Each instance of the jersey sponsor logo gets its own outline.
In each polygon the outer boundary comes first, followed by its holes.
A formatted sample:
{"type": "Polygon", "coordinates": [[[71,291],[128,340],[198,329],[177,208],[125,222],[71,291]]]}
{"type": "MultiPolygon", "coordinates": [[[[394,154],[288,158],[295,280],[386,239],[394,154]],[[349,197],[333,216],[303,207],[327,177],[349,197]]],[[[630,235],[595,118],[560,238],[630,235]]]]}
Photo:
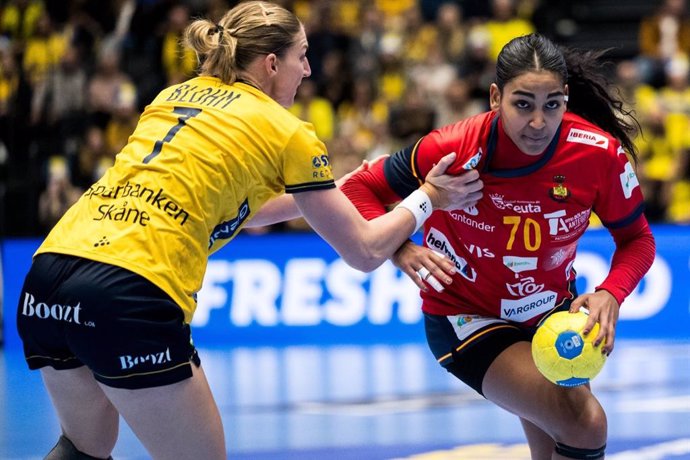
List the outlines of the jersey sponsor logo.
{"type": "MultiPolygon", "coordinates": [[[[189,217],[189,213],[173,199],[166,195],[165,190],[161,188],[157,190],[147,187],[141,184],[128,181],[124,184],[115,186],[106,186],[99,183],[92,185],[83,195],[89,198],[98,197],[113,199],[123,198],[138,199],[164,212],[175,220],[180,220],[180,225],[184,225],[189,217]]],[[[99,216],[93,220],[108,220],[133,222],[145,226],[150,218],[149,214],[145,212],[132,207],[127,207],[126,201],[120,206],[104,204],[98,207],[99,216]]]]}
{"type": "Polygon", "coordinates": [[[478,258],[486,257],[487,258],[495,258],[495,254],[486,248],[480,247],[474,244],[464,244],[465,249],[471,254],[475,255],[478,258]]]}
{"type": "Polygon", "coordinates": [[[543,290],[545,284],[539,284],[535,283],[535,279],[532,277],[528,277],[524,278],[521,278],[518,282],[514,283],[506,283],[506,287],[509,293],[516,297],[523,297],[539,293],[543,290]]]}
{"type": "Polygon", "coordinates": [[[126,201],[119,206],[112,204],[104,204],[97,207],[98,215],[92,219],[98,221],[107,220],[121,222],[130,222],[134,224],[138,224],[143,227],[146,227],[151,218],[147,212],[133,207],[129,207],[126,201]]]}
{"type": "Polygon", "coordinates": [[[580,230],[584,230],[588,223],[591,211],[588,209],[581,211],[571,217],[566,217],[566,210],[561,210],[549,213],[543,215],[547,220],[549,227],[549,234],[554,237],[554,240],[561,241],[571,239],[577,236],[580,230]]]}
{"type": "Polygon", "coordinates": [[[457,254],[445,235],[438,230],[432,227],[427,234],[425,242],[427,246],[432,249],[435,249],[449,258],[454,263],[459,274],[466,279],[472,282],[476,281],[477,274],[475,270],[468,264],[467,260],[457,254]]]}
{"type": "MultiPolygon", "coordinates": [[[[461,212],[452,211],[448,213],[453,219],[471,227],[482,231],[490,233],[494,232],[496,227],[485,222],[480,222],[472,219],[468,217],[461,212]]],[[[476,207],[472,207],[475,211],[476,211],[476,207]]],[[[467,209],[462,211],[467,212],[467,209]]]]}
{"type": "Polygon", "coordinates": [[[478,152],[469,159],[462,167],[465,170],[469,170],[473,169],[477,167],[483,155],[483,152],[481,148],[479,148],[478,152]]]}
{"type": "Polygon", "coordinates": [[[313,168],[318,169],[316,168],[327,167],[329,164],[329,160],[328,155],[322,155],[318,156],[314,155],[316,156],[312,156],[312,164],[313,168]]]}
{"type": "Polygon", "coordinates": [[[503,264],[512,271],[517,274],[525,271],[529,271],[537,269],[538,257],[529,257],[507,256],[503,256],[503,264]]]}
{"type": "Polygon", "coordinates": [[[552,291],[547,290],[517,300],[509,299],[501,299],[501,318],[517,322],[522,322],[527,321],[554,308],[556,301],[556,293],[552,291]]]}
{"type": "Polygon", "coordinates": [[[625,198],[627,199],[631,198],[634,189],[639,186],[639,182],[637,177],[630,162],[627,162],[623,173],[621,173],[620,178],[622,188],[625,198]]]}
{"type": "Polygon", "coordinates": [[[209,249],[212,247],[216,240],[221,239],[230,239],[233,237],[250,214],[248,199],[246,199],[240,206],[237,212],[237,216],[232,219],[220,223],[213,230],[209,239],[209,249]]]}
{"type": "Polygon", "coordinates": [[[538,213],[542,212],[539,201],[509,200],[505,199],[504,195],[494,193],[489,195],[492,202],[496,208],[502,210],[509,209],[519,214],[538,213]]]}
{"type": "Polygon", "coordinates": [[[124,370],[131,369],[137,366],[147,363],[154,366],[172,362],[171,356],[169,348],[166,348],[166,350],[147,354],[134,356],[130,355],[122,355],[118,357],[120,362],[121,369],[124,370]]]}
{"type": "Polygon", "coordinates": [[[609,143],[608,138],[600,134],[575,128],[571,128],[568,134],[567,138],[567,142],[572,142],[595,146],[604,149],[608,148],[609,143]]]}
{"type": "Polygon", "coordinates": [[[460,340],[464,340],[481,330],[492,324],[505,324],[504,320],[496,318],[483,317],[478,315],[459,315],[455,316],[449,316],[447,317],[454,330],[455,334],[460,340]]]}
{"type": "Polygon", "coordinates": [[[324,154],[325,155],[314,155],[311,160],[314,171],[312,173],[312,178],[317,179],[332,178],[332,172],[330,168],[330,164],[328,155],[324,154]]]}
{"type": "MultiPolygon", "coordinates": [[[[80,301],[75,306],[56,304],[50,305],[44,302],[37,302],[33,294],[26,292],[24,296],[24,300],[22,305],[21,314],[27,317],[35,317],[41,319],[50,319],[74,324],[83,325],[80,316],[81,310],[80,301]]],[[[89,321],[86,326],[95,326],[89,321]]]]}
{"type": "Polygon", "coordinates": [[[546,270],[551,270],[556,268],[560,266],[567,260],[572,259],[575,255],[577,245],[576,241],[568,246],[555,249],[550,254],[545,257],[545,262],[542,267],[546,270]]]}

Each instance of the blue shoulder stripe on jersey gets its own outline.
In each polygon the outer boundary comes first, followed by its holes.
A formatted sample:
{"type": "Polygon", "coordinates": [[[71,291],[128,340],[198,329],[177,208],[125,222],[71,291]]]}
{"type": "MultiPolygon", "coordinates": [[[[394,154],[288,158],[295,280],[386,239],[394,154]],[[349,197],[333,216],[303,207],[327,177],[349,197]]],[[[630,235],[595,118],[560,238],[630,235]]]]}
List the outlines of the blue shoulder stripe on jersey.
{"type": "Polygon", "coordinates": [[[609,229],[613,229],[622,228],[632,223],[644,212],[645,208],[645,203],[640,203],[634,211],[623,219],[617,221],[611,222],[606,222],[602,220],[602,224],[609,229]]]}
{"type": "Polygon", "coordinates": [[[384,175],[390,187],[402,198],[406,197],[419,187],[420,182],[412,169],[413,167],[418,170],[416,164],[413,164],[413,157],[420,142],[404,148],[391,155],[384,163],[384,175]]]}
{"type": "Polygon", "coordinates": [[[285,190],[286,193],[296,193],[310,191],[330,189],[336,187],[335,182],[332,180],[329,181],[315,182],[296,184],[290,185],[286,185],[285,190]]]}
{"type": "Polygon", "coordinates": [[[485,164],[482,172],[488,173],[498,177],[520,177],[531,173],[541,168],[552,158],[555,153],[560,136],[561,126],[560,124],[544,155],[541,156],[538,161],[533,164],[521,168],[513,169],[490,169],[491,160],[495,150],[498,138],[498,122],[499,118],[497,115],[492,122],[489,138],[487,145],[487,155],[485,164]]]}

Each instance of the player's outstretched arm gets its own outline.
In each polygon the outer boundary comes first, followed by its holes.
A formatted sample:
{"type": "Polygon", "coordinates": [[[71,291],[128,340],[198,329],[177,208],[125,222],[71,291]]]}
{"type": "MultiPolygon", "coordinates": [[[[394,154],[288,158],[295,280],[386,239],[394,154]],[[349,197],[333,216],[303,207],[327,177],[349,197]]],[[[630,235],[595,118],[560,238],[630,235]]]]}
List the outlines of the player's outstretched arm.
{"type": "Polygon", "coordinates": [[[476,178],[469,177],[465,174],[458,176],[445,175],[445,171],[455,160],[454,152],[441,159],[430,172],[425,183],[414,193],[389,212],[370,221],[364,219],[349,200],[338,190],[306,192],[294,195],[296,202],[306,220],[341,256],[348,264],[362,271],[370,271],[376,268],[393,254],[420,226],[433,209],[463,207],[468,201],[468,194],[474,193],[476,178]]]}
{"type": "MultiPolygon", "coordinates": [[[[252,218],[245,226],[250,228],[270,225],[302,217],[301,213],[294,200],[293,194],[283,194],[267,202],[252,218]]],[[[344,175],[336,181],[336,185],[339,189],[350,177],[361,171],[365,171],[372,165],[388,157],[390,155],[382,155],[370,161],[365,160],[354,170],[344,175]]]]}

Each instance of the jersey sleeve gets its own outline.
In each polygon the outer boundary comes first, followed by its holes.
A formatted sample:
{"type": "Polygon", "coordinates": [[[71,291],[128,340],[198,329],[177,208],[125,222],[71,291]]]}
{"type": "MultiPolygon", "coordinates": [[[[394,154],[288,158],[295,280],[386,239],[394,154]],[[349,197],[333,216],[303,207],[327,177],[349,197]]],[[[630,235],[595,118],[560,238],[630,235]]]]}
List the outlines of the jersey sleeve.
{"type": "Polygon", "coordinates": [[[340,188],[365,218],[370,219],[386,213],[386,207],[406,197],[420,186],[433,166],[446,155],[453,152],[458,155],[455,161],[445,172],[451,175],[476,167],[481,159],[481,148],[477,148],[481,138],[480,134],[490,114],[485,114],[434,130],[420,139],[415,143],[396,152],[384,161],[375,163],[371,168],[354,175],[340,188]]]}
{"type": "Polygon", "coordinates": [[[610,230],[616,244],[616,249],[612,258],[610,271],[606,278],[595,290],[604,289],[611,293],[621,305],[624,300],[635,288],[652,265],[655,257],[655,240],[645,217],[643,213],[627,226],[610,230]]]}
{"type": "Polygon", "coordinates": [[[384,174],[384,163],[391,160],[388,157],[386,160],[377,162],[367,170],[358,172],[351,177],[341,186],[341,190],[355,206],[363,217],[369,220],[373,219],[387,212],[387,206],[399,201],[400,197],[392,190],[387,181],[384,174]]]}
{"type": "Polygon", "coordinates": [[[613,142],[611,148],[615,149],[615,153],[609,152],[607,163],[602,169],[601,183],[605,185],[599,190],[593,208],[605,226],[610,229],[623,227],[635,221],[644,212],[644,202],[639,182],[633,167],[625,151],[617,142],[613,142]]]}
{"type": "Polygon", "coordinates": [[[312,126],[306,123],[302,123],[290,139],[283,154],[283,163],[282,163],[286,193],[296,193],[300,192],[334,188],[335,184],[329,157],[325,145],[316,136],[312,126]]]}
{"type": "Polygon", "coordinates": [[[432,131],[421,139],[415,144],[394,154],[386,163],[384,168],[385,176],[391,186],[400,197],[406,197],[422,184],[430,170],[446,155],[455,152],[457,156],[455,162],[446,170],[446,174],[457,175],[468,169],[477,168],[484,158],[481,143],[483,138],[482,133],[490,114],[483,114],[432,131]]]}

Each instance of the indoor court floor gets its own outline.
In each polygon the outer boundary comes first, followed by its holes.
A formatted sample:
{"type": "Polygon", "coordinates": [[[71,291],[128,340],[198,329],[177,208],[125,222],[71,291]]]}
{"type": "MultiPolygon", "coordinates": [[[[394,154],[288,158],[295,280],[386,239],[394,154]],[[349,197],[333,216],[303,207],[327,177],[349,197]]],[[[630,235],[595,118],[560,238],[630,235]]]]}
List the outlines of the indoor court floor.
{"type": "MultiPolygon", "coordinates": [[[[518,420],[480,398],[440,368],[423,343],[389,345],[361,345],[230,348],[199,348],[200,354],[224,421],[229,458],[248,460],[328,460],[405,459],[416,460],[529,459],[529,455],[518,420]]],[[[671,460],[690,459],[690,341],[641,341],[620,339],[601,374],[593,381],[593,388],[607,411],[609,423],[608,460],[671,460]]],[[[41,459],[58,439],[59,427],[38,373],[28,371],[19,350],[0,350],[0,460],[41,459]]],[[[147,459],[146,453],[127,426],[122,422],[120,438],[113,454],[114,459],[147,459]]]]}

